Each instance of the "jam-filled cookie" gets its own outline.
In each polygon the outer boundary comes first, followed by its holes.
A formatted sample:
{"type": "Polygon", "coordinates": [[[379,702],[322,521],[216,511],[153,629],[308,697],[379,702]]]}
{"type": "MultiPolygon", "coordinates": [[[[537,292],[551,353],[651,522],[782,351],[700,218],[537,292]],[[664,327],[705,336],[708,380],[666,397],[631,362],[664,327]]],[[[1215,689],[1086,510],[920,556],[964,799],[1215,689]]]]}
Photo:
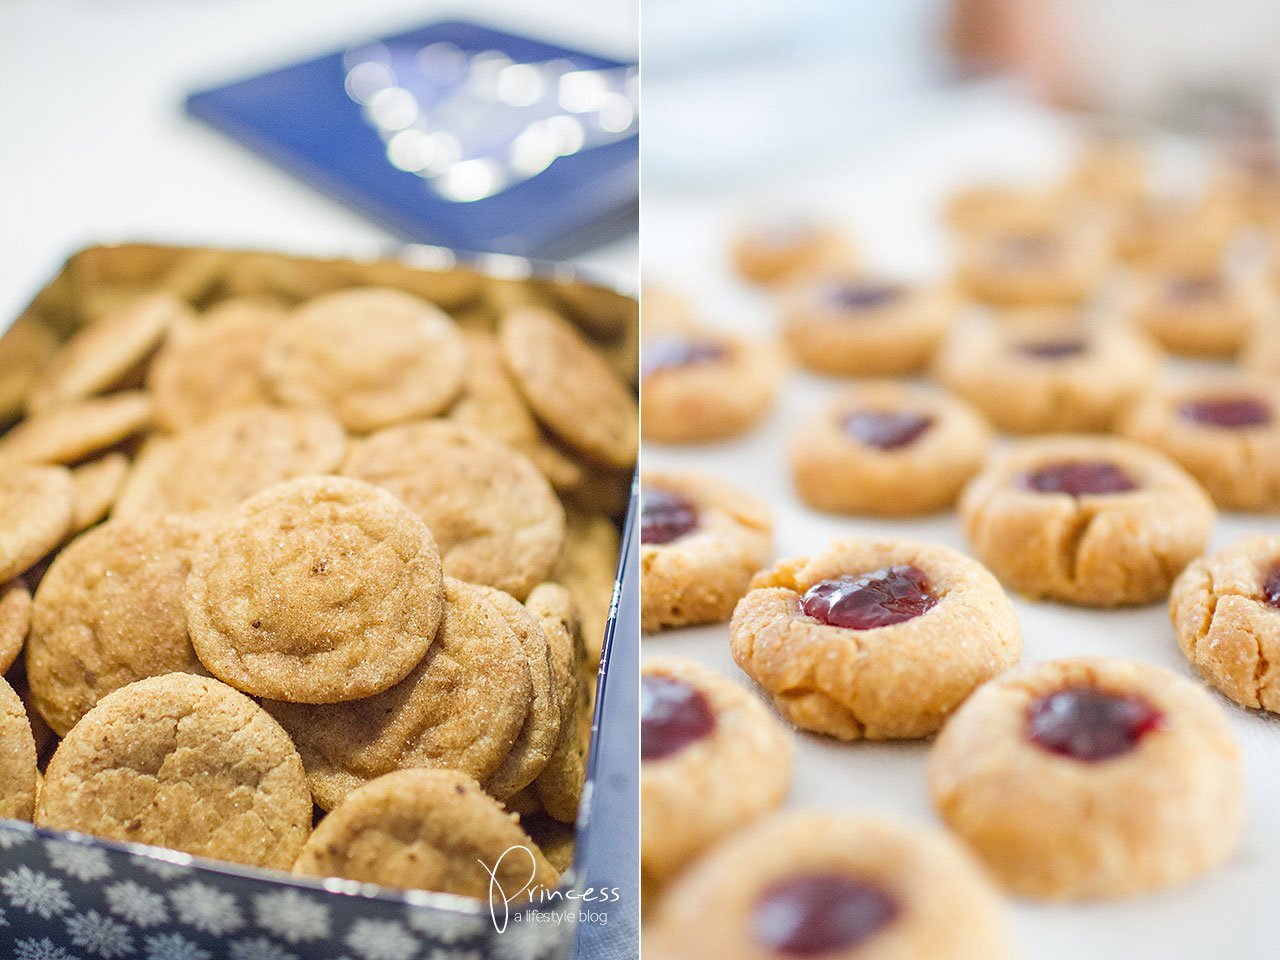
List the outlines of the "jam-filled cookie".
{"type": "Polygon", "coordinates": [[[693,661],[679,658],[654,658],[643,665],[641,683],[641,743],[642,873],[646,885],[663,883],[688,862],[722,838],[781,805],[791,785],[792,748],[784,730],[759,701],[742,688],[693,661]]]}
{"type": "Polygon", "coordinates": [[[979,301],[1005,305],[1068,304],[1083,302],[1097,290],[1110,263],[1111,245],[1105,223],[1092,217],[1045,225],[979,230],[963,236],[958,254],[957,277],[960,285],[979,301]]]}
{"type": "Polygon", "coordinates": [[[731,255],[739,275],[748,282],[764,285],[777,284],[820,273],[849,272],[856,266],[856,256],[853,244],[846,232],[832,225],[808,221],[798,217],[757,223],[742,230],[733,243],[731,255]]]}
{"type": "Polygon", "coordinates": [[[646,440],[670,443],[692,443],[722,439],[740,435],[761,421],[772,405],[784,368],[777,349],[761,341],[691,326],[683,330],[666,332],[646,340],[641,349],[641,409],[642,429],[646,440]]]}
{"type": "Polygon", "coordinates": [[[1063,436],[1024,441],[994,460],[973,480],[960,499],[960,515],[976,555],[1010,588],[1030,598],[1050,598],[1091,607],[1149,603],[1165,596],[1176,574],[1203,550],[1215,518],[1214,505],[1200,486],[1180,467],[1156,452],[1125,440],[1106,437],[1063,436]]]}
{"type": "Polygon", "coordinates": [[[1280,663],[1280,537],[1256,535],[1244,538],[1229,547],[1193,561],[1175,582],[1170,596],[1169,607],[1179,647],[1208,683],[1236,702],[1248,708],[1280,713],[1280,675],[1272,666],[1280,663]]]}
{"type": "Polygon", "coordinates": [[[1014,311],[996,318],[976,317],[956,328],[937,358],[936,370],[939,380],[981,410],[999,430],[1014,433],[1063,432],[1099,432],[1111,429],[1118,415],[1157,379],[1160,355],[1144,337],[1116,325],[1090,322],[1073,310],[1014,311]]]}
{"type": "Polygon", "coordinates": [[[913,286],[899,282],[869,278],[829,278],[806,284],[797,284],[787,291],[780,306],[782,335],[798,360],[808,368],[823,373],[845,376],[899,375],[917,371],[926,366],[956,312],[956,300],[950,291],[941,287],[913,286]]]}
{"type": "Polygon", "coordinates": [[[1243,788],[1239,752],[1222,710],[1201,687],[1160,667],[1110,658],[1084,658],[1041,663],[1015,671],[982,687],[957,712],[937,740],[928,762],[929,791],[943,820],[972,847],[1004,886],[1018,894],[1049,899],[1115,898],[1173,886],[1224,862],[1237,845],[1242,820],[1243,788]]]}
{"type": "Polygon", "coordinates": [[[959,233],[977,233],[986,231],[1043,228],[1062,221],[1067,212],[1068,194],[1058,189],[1003,183],[979,183],[958,190],[946,201],[942,216],[948,227],[959,233]]]}
{"type": "Polygon", "coordinates": [[[737,664],[768,693],[783,715],[802,728],[846,740],[919,738],[932,734],[975,687],[1017,662],[1023,644],[1013,606],[993,576],[975,561],[947,547],[894,540],[847,540],[837,541],[815,556],[784,561],[754,577],[751,591],[736,605],[730,629],[730,648],[737,664]]]}
{"type": "Polygon", "coordinates": [[[1260,378],[1225,376],[1181,385],[1147,395],[1124,419],[1122,429],[1130,437],[1165,453],[1197,478],[1221,508],[1257,511],[1280,511],[1280,389],[1260,378]]]}
{"type": "Polygon", "coordinates": [[[1146,198],[1119,207],[1114,229],[1116,253],[1125,262],[1138,267],[1166,267],[1177,266],[1203,270],[1222,262],[1235,233],[1237,217],[1231,205],[1218,202],[1211,196],[1192,199],[1146,198]]]}
{"type": "Polygon", "coordinates": [[[991,440],[991,430],[984,419],[964,402],[939,392],[889,381],[866,382],[845,390],[799,427],[791,450],[792,474],[799,496],[812,507],[834,513],[909,516],[944,509],[954,503],[962,487],[980,469],[991,440]]]}
{"type": "Polygon", "coordinates": [[[673,883],[645,931],[645,956],[651,960],[781,960],[805,956],[827,960],[938,960],[1003,960],[1011,955],[1000,898],[969,854],[942,832],[875,815],[826,812],[799,812],[775,816],[724,843],[673,883]]]}
{"type": "Polygon", "coordinates": [[[1171,352],[1191,356],[1222,357],[1237,354],[1255,331],[1275,309],[1275,296],[1261,277],[1237,276],[1215,264],[1207,266],[1154,267],[1136,277],[1124,295],[1121,310],[1140,328],[1171,352]]]}
{"type": "Polygon", "coordinates": [[[747,591],[751,576],[765,564],[772,549],[772,522],[768,508],[762,501],[708,475],[687,472],[647,471],[642,479],[640,532],[641,554],[642,629],[646,632],[687,625],[728,620],[738,599],[747,591]]]}

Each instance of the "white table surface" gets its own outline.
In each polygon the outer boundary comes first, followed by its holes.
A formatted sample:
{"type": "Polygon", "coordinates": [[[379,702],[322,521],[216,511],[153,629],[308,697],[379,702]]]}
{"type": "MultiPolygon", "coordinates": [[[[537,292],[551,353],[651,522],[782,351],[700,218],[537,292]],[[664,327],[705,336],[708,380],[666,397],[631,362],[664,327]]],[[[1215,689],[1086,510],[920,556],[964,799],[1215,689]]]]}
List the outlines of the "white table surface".
{"type": "MultiPolygon", "coordinates": [[[[710,323],[767,336],[777,331],[767,300],[733,279],[725,251],[736,215],[787,196],[797,209],[819,212],[848,224],[861,236],[870,261],[884,268],[924,277],[945,270],[947,247],[932,215],[938,201],[949,190],[983,173],[1042,174],[1061,166],[1069,134],[1052,118],[998,96],[969,95],[943,101],[918,123],[864,145],[857,157],[841,156],[821,168],[780,172],[758,196],[743,188],[693,195],[645,187],[642,241],[646,281],[665,281],[692,294],[710,323]]],[[[1013,902],[1010,915],[1021,956],[1040,960],[1218,960],[1258,960],[1279,956],[1280,917],[1274,907],[1274,878],[1280,874],[1280,721],[1245,711],[1219,697],[1242,744],[1246,769],[1248,810],[1242,845],[1226,867],[1183,888],[1119,903],[1060,905],[1013,902]]],[[[955,514],[910,521],[880,521],[832,517],[801,505],[791,486],[787,453],[793,425],[839,388],[839,381],[793,373],[765,423],[740,440],[688,448],[645,446],[642,460],[649,466],[697,468],[731,480],[768,500],[775,508],[777,557],[806,555],[843,535],[890,535],[942,543],[968,551],[955,514]]],[[[888,810],[910,821],[936,822],[925,788],[926,743],[852,743],[797,733],[796,778],[788,806],[888,810]]],[[[1080,655],[1117,655],[1156,663],[1189,676],[1163,605],[1107,613],[1015,599],[1025,641],[1024,662],[1080,655]]],[[[641,655],[688,655],[741,682],[750,683],[734,665],[727,646],[727,624],[648,635],[641,655]]],[[[1222,547],[1248,532],[1280,532],[1280,519],[1223,515],[1214,532],[1212,547],[1222,547]]]]}
{"type": "MultiPolygon", "coordinates": [[[[637,55],[638,9],[633,0],[557,0],[553,3],[495,0],[446,3],[421,0],[0,0],[0,330],[71,252],[90,241],[136,239],[334,252],[393,240],[377,226],[299,182],[233,142],[183,115],[182,104],[186,92],[327,52],[360,39],[447,18],[470,19],[624,58],[637,55]]],[[[636,268],[636,241],[623,239],[577,260],[624,282],[632,279],[636,268]]]]}

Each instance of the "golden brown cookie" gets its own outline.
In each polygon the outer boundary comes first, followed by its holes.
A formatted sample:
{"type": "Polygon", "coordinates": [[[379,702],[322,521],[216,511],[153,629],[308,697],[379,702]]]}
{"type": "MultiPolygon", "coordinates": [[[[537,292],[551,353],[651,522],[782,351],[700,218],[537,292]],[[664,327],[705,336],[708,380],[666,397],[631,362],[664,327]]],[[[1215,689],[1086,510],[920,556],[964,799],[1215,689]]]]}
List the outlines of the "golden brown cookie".
{"type": "Polygon", "coordinates": [[[6,673],[21,653],[29,633],[32,613],[32,597],[24,581],[20,578],[0,585],[0,674],[6,673]]]}
{"type": "Polygon", "coordinates": [[[444,611],[438,634],[426,654],[406,679],[380,695],[338,704],[307,705],[268,701],[265,705],[293,737],[303,758],[316,803],[324,809],[334,809],[349,792],[392,770],[417,767],[458,770],[478,779],[487,778],[507,755],[524,724],[532,697],[529,667],[519,638],[483,589],[446,578],[444,611]]]}
{"type": "Polygon", "coordinates": [[[1106,203],[1132,204],[1140,201],[1147,195],[1150,161],[1147,149],[1136,140],[1124,137],[1102,136],[1086,144],[1077,157],[1068,181],[1068,189],[1083,198],[1106,203]]]}
{"type": "Polygon", "coordinates": [[[564,547],[550,578],[569,590],[580,619],[582,636],[591,667],[598,665],[610,610],[620,551],[620,540],[617,527],[606,517],[571,511],[567,514],[566,537],[564,547]]]}
{"type": "Polygon", "coordinates": [[[271,339],[262,365],[274,397],[288,405],[329,410],[351,431],[366,432],[400,422],[434,415],[445,410],[461,390],[467,362],[466,345],[453,319],[431,304],[406,292],[387,288],[367,288],[340,291],[315,298],[299,309],[292,319],[279,327],[271,339]]]}
{"type": "Polygon", "coordinates": [[[640,531],[642,629],[647,632],[700,623],[728,620],[738,599],[746,592],[752,575],[766,563],[772,549],[772,519],[765,503],[711,476],[691,472],[647,471],[642,479],[640,531]]]}
{"type": "Polygon", "coordinates": [[[1202,688],[1162,668],[1113,658],[1084,658],[1039,663],[1014,671],[982,687],[957,712],[936,741],[928,760],[929,791],[945,823],[975,850],[1000,883],[1016,894],[1048,899],[1110,899],[1166,888],[1186,881],[1223,862],[1237,846],[1242,822],[1243,788],[1239,751],[1223,711],[1202,688]]]}
{"type": "Polygon", "coordinates": [[[1230,356],[1239,352],[1259,326],[1275,313],[1276,295],[1262,276],[1238,276],[1215,263],[1207,265],[1152,267],[1136,275],[1121,295],[1118,308],[1124,316],[1171,352],[1194,356],[1230,356]]]}
{"type": "Polygon", "coordinates": [[[447,575],[473,583],[489,585],[523,599],[532,587],[548,577],[564,540],[564,512],[550,485],[526,456],[470,427],[441,421],[426,421],[386,428],[352,444],[342,468],[342,474],[382,487],[396,496],[428,525],[439,547],[447,575]]]}
{"type": "Polygon", "coordinates": [[[346,438],[340,425],[324,412],[260,407],[247,407],[228,411],[173,436],[153,435],[140,453],[113,510],[113,517],[126,518],[146,513],[193,513],[205,511],[225,512],[274,484],[303,476],[328,473],[338,467],[346,450],[346,438]]]}
{"type": "Polygon", "coordinates": [[[75,488],[72,532],[77,533],[85,530],[103,520],[111,510],[129,472],[130,462],[126,455],[118,451],[112,451],[89,461],[85,461],[71,469],[71,476],[75,488]]]}
{"type": "Polygon", "coordinates": [[[1238,212],[1232,204],[1219,202],[1221,198],[1206,195],[1199,198],[1141,198],[1132,203],[1120,206],[1114,227],[1117,254],[1129,264],[1138,267],[1207,269],[1222,263],[1238,226],[1238,212]]]}
{"type": "Polygon", "coordinates": [[[539,420],[574,450],[609,467],[626,468],[635,463],[639,434],[637,406],[631,391],[591,346],[570,324],[551,312],[535,308],[522,308],[503,315],[499,335],[505,361],[524,397],[539,420]]]}
{"type": "Polygon", "coordinates": [[[1280,713],[1280,676],[1271,665],[1280,663],[1280,537],[1255,535],[1243,539],[1222,550],[1191,562],[1174,583],[1168,602],[1179,648],[1210,685],[1244,707],[1280,713]]]}
{"type": "Polygon", "coordinates": [[[558,701],[557,738],[547,762],[534,783],[534,789],[542,807],[553,818],[567,823],[575,820],[584,784],[592,718],[590,690],[583,677],[586,655],[576,610],[569,592],[558,584],[541,584],[530,594],[527,608],[542,627],[548,645],[552,682],[558,701]]]}
{"type": "Polygon", "coordinates": [[[907,516],[923,514],[952,506],[964,484],[981,466],[991,442],[991,430],[984,418],[962,401],[942,393],[891,381],[868,381],[846,389],[798,427],[791,447],[792,477],[801,499],[815,508],[835,513],[907,516]]]}
{"type": "Polygon", "coordinates": [[[1047,229],[1063,221],[1071,208],[1072,198],[1062,189],[1017,184],[989,182],[970,185],[955,192],[946,202],[942,217],[951,229],[961,233],[1034,229],[1047,229]]]}
{"type": "Polygon", "coordinates": [[[1092,218],[1079,218],[1049,225],[1009,229],[982,229],[963,237],[958,256],[957,281],[973,298],[983,302],[1011,306],[1028,306],[1042,304],[1075,304],[1086,300],[1097,290],[1110,263],[1112,247],[1106,225],[1092,218]]]}
{"type": "Polygon", "coordinates": [[[56,466],[14,466],[0,469],[0,583],[4,583],[23,573],[62,541],[71,528],[74,509],[74,487],[69,470],[56,466]]]}
{"type": "Polygon", "coordinates": [[[897,540],[844,539],[811,557],[786,560],[755,576],[750,591],[735,608],[728,638],[735,662],[770,695],[781,713],[801,728],[843,739],[912,739],[935,733],[947,717],[976,687],[1014,664],[1021,654],[1022,642],[1015,609],[993,576],[976,561],[948,547],[897,540]]]}
{"type": "Polygon", "coordinates": [[[356,791],[322,821],[297,858],[293,872],[304,875],[335,876],[392,887],[430,890],[488,900],[494,878],[507,902],[519,902],[535,896],[539,888],[551,890],[559,883],[559,875],[514,818],[465,774],[449,770],[406,770],[384,775],[356,791]]]}
{"type": "Polygon", "coordinates": [[[563,823],[541,813],[520,816],[520,825],[529,834],[548,861],[559,873],[563,874],[570,870],[574,861],[576,833],[574,825],[563,823]]]}
{"type": "Polygon", "coordinates": [[[462,333],[467,344],[468,366],[461,393],[448,412],[447,418],[460,424],[472,427],[528,455],[541,439],[538,425],[506,367],[496,336],[488,331],[467,330],[462,333]]]}
{"type": "Polygon", "coordinates": [[[1030,598],[1050,598],[1088,606],[1112,606],[1153,602],[1164,597],[1178,572],[1204,548],[1216,515],[1211,501],[1196,481],[1163,455],[1128,441],[1105,437],[1059,436],[1025,441],[998,455],[970,484],[961,498],[959,513],[974,552],[1008,587],[1030,598]]]}
{"type": "Polygon", "coordinates": [[[27,419],[16,426],[0,440],[0,463],[47,463],[70,464],[83,460],[140,432],[150,425],[152,412],[151,400],[142,391],[127,391],[76,403],[27,419]]]}
{"type": "Polygon", "coordinates": [[[758,700],[741,687],[693,661],[680,658],[654,658],[643,663],[641,681],[641,870],[646,892],[671,878],[676,872],[720,840],[782,805],[791,787],[792,747],[782,726],[758,700]]]}
{"type": "Polygon", "coordinates": [[[173,672],[206,673],[189,640],[183,603],[191,564],[205,528],[190,517],[149,515],[130,520],[112,520],[77,538],[57,555],[36,591],[26,658],[27,675],[34,703],[51,727],[63,737],[103,696],[136,680],[173,672]]]}
{"type": "Polygon", "coordinates": [[[6,422],[16,418],[23,411],[30,391],[57,350],[58,343],[49,325],[33,311],[20,317],[0,335],[0,422],[6,422]]]}
{"type": "Polygon", "coordinates": [[[776,284],[822,273],[849,273],[857,266],[857,258],[853,244],[847,233],[834,225],[811,222],[796,216],[785,216],[769,221],[762,221],[743,228],[732,244],[731,257],[739,275],[749,282],[763,285],[776,284]]]}
{"type": "Polygon", "coordinates": [[[430,531],[409,509],[384,490],[356,480],[334,477],[309,477],[278,484],[251,498],[211,528],[208,540],[194,558],[185,600],[188,627],[197,655],[211,673],[240,690],[258,696],[303,703],[329,703],[371,696],[397,684],[415,667],[430,646],[440,620],[443,594],[440,556],[430,531]]]}
{"type": "Polygon", "coordinates": [[[36,750],[31,727],[23,704],[17,693],[4,679],[0,678],[0,817],[31,821],[35,808],[38,776],[36,750]]]}
{"type": "Polygon", "coordinates": [[[114,840],[146,843],[244,864],[289,869],[310,832],[312,804],[301,762],[287,735],[268,714],[248,698],[214,679],[174,673],[138,681],[103,698],[62,741],[48,766],[35,815],[37,825],[58,830],[73,830],[114,840]]]}
{"type": "Polygon", "coordinates": [[[680,877],[667,892],[644,932],[646,960],[773,960],[780,957],[820,957],[831,960],[1007,960],[1013,953],[999,897],[972,858],[941,830],[902,823],[879,815],[802,811],[774,816],[728,840],[680,877]]]}
{"type": "Polygon", "coordinates": [[[154,351],[173,326],[192,321],[194,315],[185,303],[168,293],[153,293],[133,299],[116,310],[83,328],[64,344],[32,390],[28,400],[28,410],[33,414],[43,413],[99,394],[119,385],[154,351]]]}

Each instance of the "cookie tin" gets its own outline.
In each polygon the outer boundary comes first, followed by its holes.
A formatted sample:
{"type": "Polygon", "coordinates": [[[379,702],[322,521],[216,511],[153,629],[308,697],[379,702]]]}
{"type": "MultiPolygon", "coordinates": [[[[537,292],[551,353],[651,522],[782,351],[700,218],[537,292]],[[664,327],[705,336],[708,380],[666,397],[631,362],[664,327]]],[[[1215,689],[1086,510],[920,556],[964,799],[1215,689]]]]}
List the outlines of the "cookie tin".
{"type": "MultiPolygon", "coordinates": [[[[592,957],[636,940],[638,719],[636,710],[638,574],[628,512],[600,664],[587,778],[577,822],[574,865],[558,890],[543,901],[508,907],[497,889],[488,902],[427,891],[400,891],[338,878],[308,878],[190,856],[176,851],[37,828],[26,822],[0,819],[0,956],[10,960],[561,960],[592,957]]],[[[634,301],[610,287],[592,283],[571,267],[491,254],[465,259],[446,249],[416,246],[355,257],[322,259],[264,252],[126,244],[82,249],[36,297],[19,320],[47,326],[59,339],[131,287],[163,286],[200,306],[228,292],[297,299],[342,286],[372,284],[402,287],[430,298],[459,318],[521,302],[560,303],[570,315],[593,302],[614,317],[634,314],[634,301]]],[[[617,340],[608,351],[629,371],[634,326],[611,320],[617,340]]],[[[603,329],[587,320],[583,331],[600,339],[603,329]]],[[[0,381],[16,372],[0,368],[0,381]]]]}

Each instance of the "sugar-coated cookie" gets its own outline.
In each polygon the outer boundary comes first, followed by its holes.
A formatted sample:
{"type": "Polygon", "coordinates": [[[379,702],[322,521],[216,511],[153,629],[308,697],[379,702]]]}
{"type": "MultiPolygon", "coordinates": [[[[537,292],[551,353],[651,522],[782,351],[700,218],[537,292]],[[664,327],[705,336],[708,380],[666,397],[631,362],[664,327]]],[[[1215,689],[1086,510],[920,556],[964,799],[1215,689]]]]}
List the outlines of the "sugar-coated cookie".
{"type": "Polygon", "coordinates": [[[125,391],[101,397],[96,397],[60,407],[22,421],[0,439],[0,464],[27,463],[74,464],[137,434],[151,425],[153,403],[142,391],[125,391]]]}
{"type": "Polygon", "coordinates": [[[69,470],[59,466],[16,466],[0,469],[0,582],[6,582],[23,573],[59,544],[71,529],[74,509],[74,487],[69,470]]]}
{"type": "Polygon", "coordinates": [[[541,584],[531,593],[527,603],[528,611],[539,621],[547,640],[552,670],[553,687],[556,691],[560,708],[558,737],[547,763],[532,785],[541,806],[551,817],[565,823],[575,822],[585,782],[594,700],[594,677],[589,672],[587,655],[576,610],[570,593],[558,584],[541,584]]]}
{"type": "Polygon", "coordinates": [[[37,753],[32,731],[23,702],[6,680],[0,677],[0,817],[31,821],[34,812],[40,775],[37,769],[37,753]]]}
{"type": "Polygon", "coordinates": [[[75,488],[72,527],[72,533],[79,533],[103,520],[111,510],[128,474],[130,467],[130,459],[119,451],[111,451],[94,459],[83,462],[71,469],[72,480],[75,488]]]}
{"type": "Polygon", "coordinates": [[[24,647],[30,628],[33,602],[31,594],[23,580],[19,578],[0,585],[0,674],[6,673],[18,658],[24,647]]]}

